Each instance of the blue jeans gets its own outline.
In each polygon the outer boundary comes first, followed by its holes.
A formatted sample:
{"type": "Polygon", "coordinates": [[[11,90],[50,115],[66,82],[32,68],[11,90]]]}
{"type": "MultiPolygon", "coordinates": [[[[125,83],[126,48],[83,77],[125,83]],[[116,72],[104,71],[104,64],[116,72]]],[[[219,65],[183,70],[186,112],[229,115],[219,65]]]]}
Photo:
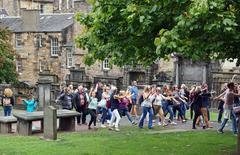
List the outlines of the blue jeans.
{"type": "Polygon", "coordinates": [[[224,112],[224,108],[223,107],[224,103],[225,102],[221,101],[220,100],[218,108],[219,112],[218,117],[218,122],[221,122],[223,113],[224,112]]]}
{"type": "Polygon", "coordinates": [[[151,129],[152,127],[153,114],[153,110],[152,107],[142,107],[142,113],[139,123],[139,128],[143,128],[144,120],[146,117],[147,113],[149,113],[149,117],[148,128],[151,129]]]}
{"type": "Polygon", "coordinates": [[[10,116],[11,115],[12,107],[13,106],[5,106],[3,107],[4,109],[4,116],[10,116]]]}
{"type": "Polygon", "coordinates": [[[132,118],[127,108],[123,108],[125,109],[119,109],[119,112],[121,117],[125,115],[126,115],[128,119],[132,124],[133,122],[132,118]]]}
{"type": "Polygon", "coordinates": [[[106,108],[102,108],[102,112],[101,123],[104,124],[107,118],[107,116],[108,110],[106,108]]]}
{"type": "Polygon", "coordinates": [[[112,113],[111,108],[108,109],[107,120],[110,120],[112,116],[112,113]]]}
{"type": "Polygon", "coordinates": [[[168,118],[172,121],[173,121],[174,115],[173,109],[171,104],[170,106],[169,103],[167,101],[163,101],[163,105],[162,103],[163,107],[162,106],[164,113],[165,114],[169,113],[170,114],[170,118],[168,118]]]}
{"type": "MultiPolygon", "coordinates": [[[[231,114],[232,126],[232,130],[234,134],[237,134],[237,126],[236,115],[233,111],[232,109],[231,114]]],[[[224,131],[223,130],[228,121],[228,119],[224,118],[224,119],[219,129],[220,131],[224,131]]]]}

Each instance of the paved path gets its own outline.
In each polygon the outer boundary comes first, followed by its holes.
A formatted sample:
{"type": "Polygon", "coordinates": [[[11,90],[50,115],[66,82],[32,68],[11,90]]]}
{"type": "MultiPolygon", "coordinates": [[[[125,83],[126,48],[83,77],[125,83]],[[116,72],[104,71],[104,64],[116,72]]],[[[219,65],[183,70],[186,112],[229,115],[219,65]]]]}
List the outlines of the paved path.
{"type": "MultiPolygon", "coordinates": [[[[169,125],[165,127],[159,126],[158,126],[156,121],[154,124],[154,128],[159,128],[163,129],[159,131],[155,131],[149,132],[153,134],[159,133],[163,133],[178,132],[193,131],[192,128],[192,120],[189,120],[185,123],[179,122],[181,121],[174,121],[178,124],[176,125],[169,125]]],[[[128,121],[127,117],[123,117],[120,122],[120,128],[123,126],[131,126],[132,124],[128,121]]],[[[76,125],[76,132],[81,131],[89,131],[87,125],[76,125]]],[[[209,130],[213,130],[217,131],[218,127],[219,129],[220,124],[216,122],[211,122],[211,124],[213,127],[213,128],[209,130]]],[[[34,129],[35,127],[37,130],[40,129],[40,121],[37,121],[33,122],[34,129]]],[[[231,122],[228,122],[228,124],[225,128],[224,130],[226,131],[226,130],[230,131],[231,129],[231,122]]],[[[196,132],[197,131],[198,131],[205,130],[200,127],[197,126],[196,132]]],[[[16,132],[16,125],[17,124],[13,125],[13,132],[16,132]]],[[[23,110],[13,110],[13,112],[20,112],[23,110]]],[[[87,123],[90,119],[90,115],[88,115],[87,118],[87,123]]],[[[100,124],[98,121],[97,126],[99,128],[100,128],[100,124]]],[[[144,127],[147,128],[147,123],[146,121],[144,127]]],[[[1,110],[0,115],[3,115],[3,113],[1,110]]],[[[107,125],[107,124],[108,123],[104,124],[107,125]]],[[[93,131],[95,131],[94,129],[93,131]]]]}

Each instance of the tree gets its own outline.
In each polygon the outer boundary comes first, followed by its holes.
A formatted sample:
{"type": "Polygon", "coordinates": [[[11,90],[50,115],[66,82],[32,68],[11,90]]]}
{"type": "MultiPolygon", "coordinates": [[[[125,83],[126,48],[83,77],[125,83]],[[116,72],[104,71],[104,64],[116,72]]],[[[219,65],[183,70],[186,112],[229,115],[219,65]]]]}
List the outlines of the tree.
{"type": "MultiPolygon", "coordinates": [[[[182,14],[178,17],[176,21],[176,25],[171,29],[161,29],[159,36],[155,40],[155,44],[157,47],[157,52],[160,56],[166,51],[170,53],[173,52],[177,53],[185,57],[191,58],[195,60],[204,60],[219,59],[226,60],[224,59],[232,60],[240,57],[240,47],[239,49],[240,41],[240,0],[201,0],[203,1],[194,0],[188,9],[182,14]]],[[[240,59],[238,59],[238,64],[240,63],[240,59]]]]}
{"type": "Polygon", "coordinates": [[[0,83],[4,82],[5,81],[6,83],[15,82],[17,81],[17,76],[16,69],[14,61],[14,52],[10,43],[10,40],[11,34],[8,30],[1,28],[0,29],[0,83]]]}
{"type": "Polygon", "coordinates": [[[156,46],[154,45],[154,41],[157,36],[160,29],[171,29],[175,24],[175,18],[182,14],[185,7],[189,4],[188,0],[113,0],[109,1],[103,0],[92,0],[91,2],[93,9],[89,14],[78,13],[76,17],[79,22],[84,26],[83,32],[76,39],[79,47],[89,50],[85,58],[85,63],[91,65],[97,60],[95,59],[102,60],[109,58],[111,63],[120,66],[128,64],[131,65],[141,64],[146,65],[152,64],[159,56],[156,52],[156,46]]]}
{"type": "Polygon", "coordinates": [[[110,58],[110,62],[120,66],[127,64],[134,65],[138,64],[149,65],[159,58],[166,58],[173,53],[195,60],[228,59],[232,60],[240,56],[240,48],[238,48],[240,41],[240,0],[140,0],[113,0],[109,1],[103,0],[90,0],[93,7],[92,13],[84,14],[79,13],[76,17],[79,22],[84,25],[84,32],[76,38],[78,46],[83,48],[88,49],[89,53],[85,56],[85,63],[92,64],[97,60],[104,60],[104,58],[110,58]]]}

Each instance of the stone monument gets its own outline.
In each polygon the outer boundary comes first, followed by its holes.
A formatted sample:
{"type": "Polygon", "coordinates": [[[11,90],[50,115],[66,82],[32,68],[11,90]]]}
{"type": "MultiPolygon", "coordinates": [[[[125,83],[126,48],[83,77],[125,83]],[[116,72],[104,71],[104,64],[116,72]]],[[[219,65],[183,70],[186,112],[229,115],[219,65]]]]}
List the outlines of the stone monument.
{"type": "Polygon", "coordinates": [[[51,140],[57,140],[57,111],[55,107],[51,106],[48,106],[44,108],[44,139],[51,140]]]}

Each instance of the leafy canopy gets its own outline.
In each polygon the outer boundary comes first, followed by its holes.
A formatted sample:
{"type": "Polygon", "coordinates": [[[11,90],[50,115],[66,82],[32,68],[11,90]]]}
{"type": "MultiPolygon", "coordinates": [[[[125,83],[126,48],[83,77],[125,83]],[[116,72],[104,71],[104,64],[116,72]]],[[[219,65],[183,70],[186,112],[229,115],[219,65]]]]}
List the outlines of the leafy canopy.
{"type": "Polygon", "coordinates": [[[79,13],[76,17],[79,22],[84,25],[84,31],[77,38],[78,46],[89,50],[88,54],[85,58],[85,64],[92,64],[97,60],[104,60],[105,58],[109,58],[111,63],[121,66],[127,64],[131,65],[142,64],[146,65],[150,64],[160,56],[156,52],[156,46],[154,45],[154,41],[157,36],[159,31],[161,28],[170,29],[175,25],[175,18],[179,16],[187,5],[187,0],[115,0],[108,1],[104,0],[100,0],[96,1],[92,0],[92,11],[88,14],[79,13]]]}
{"type": "MultiPolygon", "coordinates": [[[[178,17],[176,19],[176,25],[171,29],[161,29],[159,36],[155,40],[155,44],[157,48],[156,52],[160,54],[166,51],[174,52],[187,57],[197,60],[224,59],[232,60],[240,57],[240,47],[239,49],[240,41],[240,1],[238,0],[233,1],[227,0],[201,0],[203,1],[194,0],[186,11],[178,17]]],[[[238,59],[238,65],[240,60],[238,59]]]]}
{"type": "Polygon", "coordinates": [[[10,33],[8,30],[1,28],[0,29],[0,83],[4,82],[5,81],[6,83],[15,82],[17,81],[17,76],[16,69],[14,61],[14,52],[11,46],[10,41],[10,33]]]}
{"type": "Polygon", "coordinates": [[[92,6],[92,10],[89,14],[79,13],[76,16],[77,20],[84,26],[83,32],[77,37],[76,41],[79,47],[87,49],[88,53],[84,59],[86,64],[91,65],[97,60],[102,60],[109,58],[110,62],[119,66],[126,65],[134,65],[138,64],[149,65],[159,58],[167,58],[170,54],[174,53],[197,60],[224,59],[239,58],[240,52],[238,47],[240,39],[239,22],[240,14],[240,5],[239,0],[140,0],[113,0],[109,1],[103,0],[89,0],[92,6]]]}

